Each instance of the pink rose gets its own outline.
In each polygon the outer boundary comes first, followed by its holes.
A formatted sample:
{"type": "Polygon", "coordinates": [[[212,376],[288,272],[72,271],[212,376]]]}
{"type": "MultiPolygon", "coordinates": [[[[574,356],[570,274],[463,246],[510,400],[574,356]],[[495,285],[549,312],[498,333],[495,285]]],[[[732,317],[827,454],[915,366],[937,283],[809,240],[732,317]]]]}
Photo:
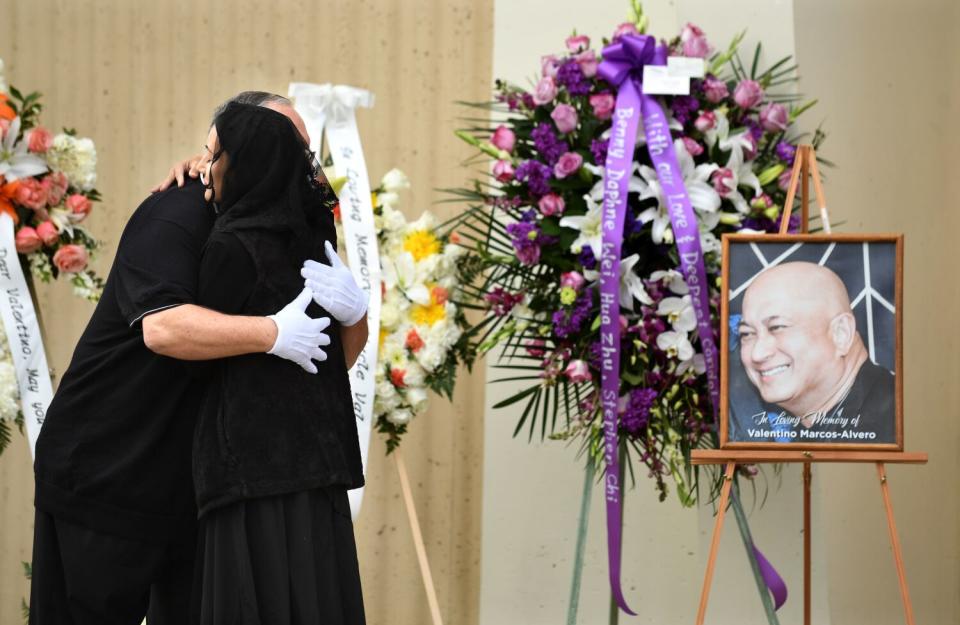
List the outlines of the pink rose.
{"type": "Polygon", "coordinates": [[[35,153],[45,153],[53,146],[53,135],[43,127],[38,126],[30,131],[28,139],[28,151],[35,153]]]}
{"type": "Polygon", "coordinates": [[[579,52],[590,47],[590,40],[588,36],[584,35],[575,35],[567,38],[565,43],[568,50],[573,53],[579,52]]]}
{"type": "Polygon", "coordinates": [[[586,382],[591,380],[591,376],[587,362],[580,359],[576,359],[570,361],[564,371],[564,375],[573,383],[586,382]]]}
{"type": "Polygon", "coordinates": [[[639,33],[634,23],[630,22],[626,22],[618,25],[612,36],[612,41],[615,41],[625,35],[638,35],[639,33]]]}
{"type": "Polygon", "coordinates": [[[694,123],[695,128],[701,132],[705,132],[715,127],[716,123],[716,114],[712,111],[705,111],[698,116],[694,123]]]}
{"type": "Polygon", "coordinates": [[[695,157],[703,153],[704,149],[697,141],[688,137],[682,137],[683,143],[688,153],[693,157],[695,157]]]}
{"type": "Polygon", "coordinates": [[[44,244],[48,246],[51,246],[59,240],[59,233],[52,221],[47,220],[37,226],[36,231],[39,237],[44,244]]]}
{"type": "Polygon", "coordinates": [[[717,191],[720,196],[725,197],[734,190],[734,176],[732,171],[728,168],[720,168],[715,170],[711,178],[713,188],[717,191]]]}
{"type": "Polygon", "coordinates": [[[581,155],[575,152],[565,152],[560,158],[554,166],[554,174],[556,178],[561,179],[577,172],[581,167],[583,163],[583,159],[581,155]]]}
{"type": "Polygon", "coordinates": [[[578,292],[585,282],[585,278],[578,271],[569,271],[561,274],[560,283],[562,287],[568,287],[573,289],[578,292]]]}
{"type": "Polygon", "coordinates": [[[541,213],[545,216],[559,215],[562,214],[565,208],[565,202],[562,197],[554,193],[549,193],[540,198],[538,205],[541,213]]]}
{"type": "Polygon", "coordinates": [[[777,103],[769,103],[760,109],[759,118],[761,124],[764,129],[769,132],[778,132],[786,129],[789,122],[789,113],[784,105],[777,103]]]}
{"type": "Polygon", "coordinates": [[[763,90],[759,83],[753,80],[745,79],[738,84],[734,91],[733,97],[738,106],[744,109],[749,109],[757,105],[762,101],[764,94],[763,90]]]}
{"type": "Polygon", "coordinates": [[[560,64],[559,59],[554,55],[548,55],[541,57],[541,71],[542,77],[546,77],[555,78],[557,74],[560,64]]]}
{"type": "Polygon", "coordinates": [[[23,178],[19,182],[16,192],[15,201],[22,206],[35,210],[45,209],[47,202],[47,191],[39,181],[34,178],[23,178]]]}
{"type": "Polygon", "coordinates": [[[81,221],[89,214],[92,209],[92,203],[86,196],[79,194],[71,194],[66,201],[66,208],[76,219],[76,221],[81,221]]]}
{"type": "Polygon", "coordinates": [[[615,107],[615,99],[613,95],[609,93],[600,93],[589,96],[589,102],[593,110],[594,115],[601,120],[607,120],[611,118],[615,107]]]}
{"type": "Polygon", "coordinates": [[[15,245],[18,253],[25,254],[29,254],[41,248],[42,242],[34,228],[28,226],[24,226],[17,231],[15,239],[15,245]]]}
{"type": "Polygon", "coordinates": [[[493,172],[494,176],[499,182],[504,183],[508,182],[512,180],[515,172],[511,162],[506,160],[499,160],[494,163],[493,172]]]}
{"type": "Polygon", "coordinates": [[[536,86],[533,96],[534,102],[538,105],[543,105],[553,101],[557,94],[557,86],[555,80],[549,76],[544,76],[536,86]]]}
{"type": "Polygon", "coordinates": [[[730,95],[726,83],[712,76],[707,76],[704,80],[702,86],[705,98],[712,103],[719,103],[730,95]]]}
{"type": "Polygon", "coordinates": [[[61,172],[53,172],[42,179],[41,184],[47,195],[47,205],[51,207],[59,205],[68,187],[69,183],[65,175],[61,172]]]}
{"type": "Polygon", "coordinates": [[[573,56],[574,59],[580,67],[581,71],[585,77],[590,78],[594,77],[597,72],[599,61],[594,51],[587,49],[573,56]]]}
{"type": "Polygon", "coordinates": [[[496,147],[509,153],[513,151],[516,139],[515,133],[511,129],[504,125],[500,125],[496,129],[491,138],[490,142],[496,147]]]}
{"type": "Polygon", "coordinates": [[[571,106],[567,104],[558,104],[551,113],[551,117],[555,123],[559,131],[564,134],[572,132],[576,128],[578,121],[577,111],[571,106]]]}
{"type": "Polygon", "coordinates": [[[707,58],[710,54],[711,48],[702,30],[691,23],[687,23],[681,32],[680,38],[683,45],[683,55],[688,57],[707,58]]]}
{"type": "Polygon", "coordinates": [[[66,273],[77,273],[83,270],[87,266],[88,260],[88,254],[85,248],[79,245],[72,244],[68,244],[60,247],[54,255],[53,261],[59,270],[66,273]]]}

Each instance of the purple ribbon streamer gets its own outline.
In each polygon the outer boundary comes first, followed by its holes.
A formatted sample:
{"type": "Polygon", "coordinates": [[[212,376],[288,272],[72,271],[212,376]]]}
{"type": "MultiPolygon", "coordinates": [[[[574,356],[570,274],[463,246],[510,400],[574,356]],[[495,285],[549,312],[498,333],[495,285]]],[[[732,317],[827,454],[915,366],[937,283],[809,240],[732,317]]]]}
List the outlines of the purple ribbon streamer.
{"type": "MultiPolygon", "coordinates": [[[[604,446],[606,465],[605,492],[606,496],[609,572],[612,594],[620,608],[633,615],[623,596],[620,577],[621,509],[622,504],[619,477],[617,405],[620,381],[619,269],[629,181],[632,173],[637,126],[642,115],[648,150],[666,199],[680,259],[680,270],[689,288],[707,373],[709,389],[714,415],[719,415],[718,351],[711,324],[707,275],[702,252],[698,222],[686,190],[665,114],[655,98],[642,93],[642,72],[645,65],[666,65],[666,46],[657,46],[654,38],[646,35],[626,35],[604,48],[597,74],[618,89],[605,170],[602,222],[602,252],[600,257],[601,337],[601,403],[604,420],[604,446]]],[[[786,588],[777,572],[754,546],[765,582],[774,594],[778,609],[786,597],[786,588]]]]}
{"type": "Polygon", "coordinates": [[[788,595],[787,586],[782,578],[757,547],[753,545],[753,551],[756,558],[763,577],[775,601],[775,610],[778,610],[785,602],[788,595]]]}

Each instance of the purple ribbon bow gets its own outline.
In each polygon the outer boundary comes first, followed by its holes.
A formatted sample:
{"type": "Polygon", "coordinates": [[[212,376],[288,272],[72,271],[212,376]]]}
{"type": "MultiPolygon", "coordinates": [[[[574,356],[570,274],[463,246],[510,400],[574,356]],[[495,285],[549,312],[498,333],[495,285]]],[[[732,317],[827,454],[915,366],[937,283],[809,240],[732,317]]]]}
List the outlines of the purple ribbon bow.
{"type": "MultiPolygon", "coordinates": [[[[604,48],[597,74],[618,89],[605,170],[602,216],[602,252],[600,256],[601,338],[601,401],[604,423],[609,574],[613,596],[620,608],[633,615],[623,596],[620,577],[621,507],[618,448],[618,404],[620,375],[619,270],[624,222],[638,125],[642,116],[647,147],[663,191],[680,257],[680,270],[688,286],[698,323],[697,327],[705,362],[714,416],[719,414],[718,351],[711,324],[708,285],[697,218],[688,196],[665,114],[655,98],[641,91],[644,65],[666,65],[667,49],[647,35],[625,35],[604,48]]],[[[757,550],[758,558],[765,581],[774,593],[778,609],[786,597],[786,590],[775,570],[757,550]]]]}

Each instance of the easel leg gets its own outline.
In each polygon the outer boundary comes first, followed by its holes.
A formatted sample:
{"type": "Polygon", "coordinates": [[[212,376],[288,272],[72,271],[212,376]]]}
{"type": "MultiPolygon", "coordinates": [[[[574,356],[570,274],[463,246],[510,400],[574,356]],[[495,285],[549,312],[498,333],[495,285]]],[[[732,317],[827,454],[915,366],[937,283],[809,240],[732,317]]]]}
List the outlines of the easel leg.
{"type": "Polygon", "coordinates": [[[914,625],[912,606],[909,596],[901,550],[892,509],[884,463],[878,461],[876,465],[886,512],[891,543],[897,570],[898,578],[907,624],[914,625]]]}
{"type": "Polygon", "coordinates": [[[433,625],[442,625],[442,620],[435,588],[415,508],[406,468],[398,448],[393,453],[396,463],[403,496],[407,511],[415,546],[416,552],[424,584],[433,625]]]}
{"type": "Polygon", "coordinates": [[[812,470],[811,463],[805,462],[803,466],[804,512],[804,625],[811,625],[811,490],[812,470]]]}
{"type": "Polygon", "coordinates": [[[705,576],[697,617],[696,624],[703,625],[716,558],[722,531],[723,522],[730,495],[735,467],[735,463],[729,462],[726,466],[721,494],[719,502],[705,576]]]}

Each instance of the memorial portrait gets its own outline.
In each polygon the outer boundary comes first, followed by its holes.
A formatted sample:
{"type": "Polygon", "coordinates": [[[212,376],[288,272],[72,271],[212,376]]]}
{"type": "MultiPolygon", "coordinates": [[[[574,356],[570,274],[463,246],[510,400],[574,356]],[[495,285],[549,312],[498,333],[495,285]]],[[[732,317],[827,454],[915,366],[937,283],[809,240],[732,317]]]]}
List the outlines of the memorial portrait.
{"type": "Polygon", "coordinates": [[[724,236],[721,338],[721,446],[728,448],[770,448],[903,449],[901,341],[902,275],[902,237],[898,235],[794,235],[780,236],[740,234],[724,236]]]}

